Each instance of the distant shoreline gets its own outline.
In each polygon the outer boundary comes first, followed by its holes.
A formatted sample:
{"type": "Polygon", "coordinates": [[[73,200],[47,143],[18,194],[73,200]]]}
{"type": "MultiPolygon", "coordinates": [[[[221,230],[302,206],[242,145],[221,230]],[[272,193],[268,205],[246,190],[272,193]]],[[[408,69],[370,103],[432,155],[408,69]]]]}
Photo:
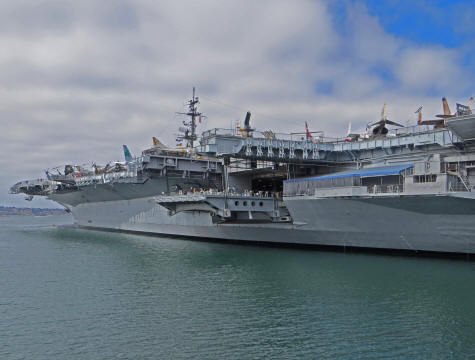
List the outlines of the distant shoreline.
{"type": "Polygon", "coordinates": [[[60,215],[69,215],[64,209],[56,208],[50,209],[52,208],[26,208],[10,207],[0,206],[0,216],[16,215],[17,216],[37,216],[60,215]]]}

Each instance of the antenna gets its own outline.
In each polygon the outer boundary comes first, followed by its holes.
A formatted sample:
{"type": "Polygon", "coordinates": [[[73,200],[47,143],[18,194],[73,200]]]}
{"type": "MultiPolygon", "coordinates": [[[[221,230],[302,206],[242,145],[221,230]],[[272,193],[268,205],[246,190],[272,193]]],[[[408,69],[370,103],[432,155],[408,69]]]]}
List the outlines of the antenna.
{"type": "Polygon", "coordinates": [[[188,108],[188,112],[185,113],[177,112],[177,114],[185,115],[191,117],[191,122],[183,122],[186,128],[184,136],[181,138],[187,140],[187,147],[192,148],[194,147],[194,141],[197,140],[196,129],[197,125],[196,122],[196,118],[201,119],[202,113],[198,112],[196,105],[199,103],[199,98],[195,96],[195,87],[193,87],[192,99],[187,101],[188,108]]]}

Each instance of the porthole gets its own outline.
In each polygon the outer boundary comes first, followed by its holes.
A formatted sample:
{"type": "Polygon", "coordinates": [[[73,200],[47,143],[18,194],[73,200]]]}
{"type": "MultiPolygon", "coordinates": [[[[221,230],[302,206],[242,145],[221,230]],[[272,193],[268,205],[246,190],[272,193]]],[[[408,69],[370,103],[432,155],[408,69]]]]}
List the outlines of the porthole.
{"type": "Polygon", "coordinates": [[[262,201],[260,201],[259,204],[259,206],[263,207],[262,206],[264,205],[262,201]]]}
{"type": "Polygon", "coordinates": [[[252,207],[256,206],[255,205],[255,201],[252,201],[251,204],[252,207]]]}
{"type": "Polygon", "coordinates": [[[235,206],[239,206],[239,201],[235,201],[235,206]]]}
{"type": "Polygon", "coordinates": [[[247,206],[248,205],[247,201],[244,201],[243,204],[243,206],[247,206]]]}

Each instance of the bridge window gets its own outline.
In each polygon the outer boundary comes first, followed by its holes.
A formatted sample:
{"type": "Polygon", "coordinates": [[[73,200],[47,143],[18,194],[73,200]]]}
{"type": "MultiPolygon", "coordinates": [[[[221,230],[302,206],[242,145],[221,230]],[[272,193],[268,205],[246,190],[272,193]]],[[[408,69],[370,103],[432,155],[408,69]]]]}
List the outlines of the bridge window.
{"type": "Polygon", "coordinates": [[[437,178],[437,175],[433,174],[429,174],[431,175],[417,175],[413,176],[413,182],[416,183],[423,183],[432,182],[436,182],[437,178]]]}

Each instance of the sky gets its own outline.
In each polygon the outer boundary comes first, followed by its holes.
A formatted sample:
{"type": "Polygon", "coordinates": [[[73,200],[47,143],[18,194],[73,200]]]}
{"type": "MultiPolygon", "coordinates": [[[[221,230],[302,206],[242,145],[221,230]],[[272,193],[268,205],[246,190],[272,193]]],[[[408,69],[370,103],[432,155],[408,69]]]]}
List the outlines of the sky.
{"type": "Polygon", "coordinates": [[[312,131],[320,130],[329,136],[344,136],[351,120],[353,132],[363,131],[367,123],[379,120],[382,104],[387,103],[388,118],[404,124],[416,122],[415,110],[423,104],[425,119],[441,112],[441,96],[446,96],[453,110],[456,102],[466,104],[475,91],[475,42],[474,9],[472,1],[378,0],[357,1],[297,0],[202,0],[198,1],[96,0],[69,1],[63,0],[1,0],[0,14],[0,205],[57,207],[52,201],[36,199],[29,203],[20,196],[8,195],[8,188],[19,180],[44,177],[44,169],[66,164],[101,163],[122,159],[122,144],[127,144],[134,155],[151,145],[152,135],[169,145],[175,145],[177,129],[183,119],[175,114],[183,109],[194,85],[200,100],[200,109],[207,117],[200,130],[217,127],[229,128],[232,121],[244,118],[246,111],[252,111],[252,125],[261,130],[271,129],[277,132],[303,131],[306,120],[312,131]]]}

